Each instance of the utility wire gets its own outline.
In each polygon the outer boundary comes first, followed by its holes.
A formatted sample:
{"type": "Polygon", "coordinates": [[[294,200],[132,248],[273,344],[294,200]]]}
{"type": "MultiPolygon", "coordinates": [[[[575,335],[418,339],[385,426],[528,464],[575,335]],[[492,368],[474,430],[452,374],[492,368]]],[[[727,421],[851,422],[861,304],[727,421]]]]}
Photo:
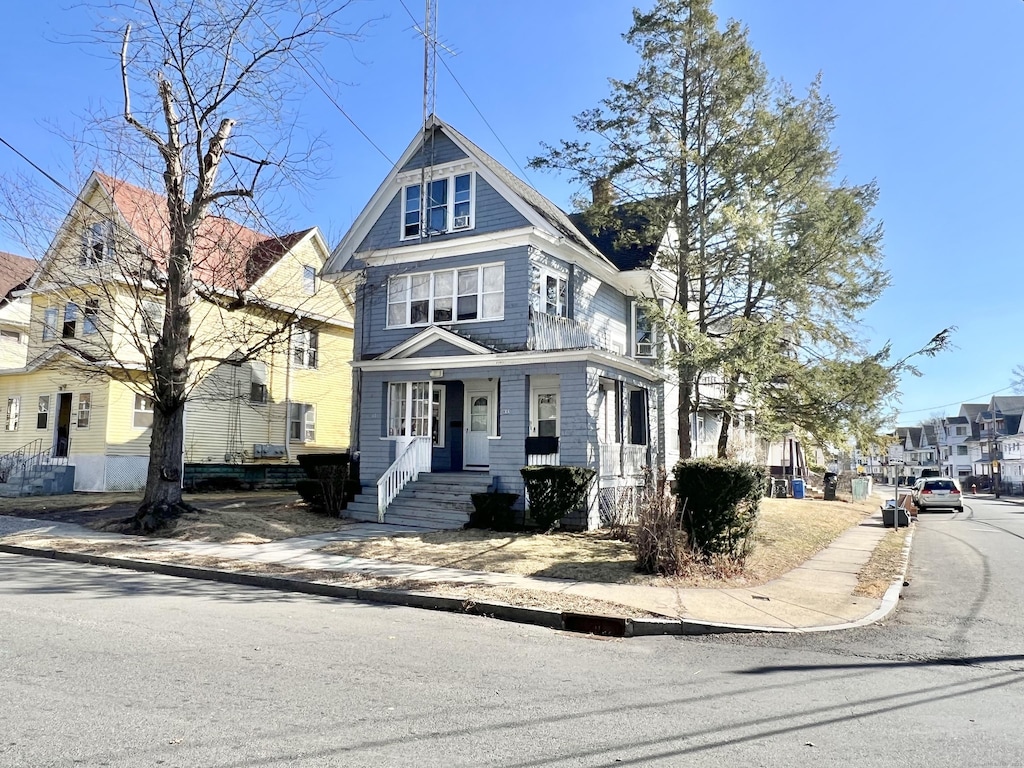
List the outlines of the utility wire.
{"type": "Polygon", "coordinates": [[[76,193],[71,190],[65,185],[50,174],[45,170],[30,159],[23,153],[12,145],[2,137],[0,137],[0,143],[7,147],[27,163],[55,185],[70,196],[75,197],[76,193]]]}
{"type": "MultiPolygon", "coordinates": [[[[520,165],[512,153],[505,144],[474,101],[465,88],[458,79],[443,57],[441,57],[440,61],[453,80],[481,119],[518,170],[523,178],[533,187],[533,184],[526,172],[520,165]]],[[[415,25],[419,23],[408,7],[404,0],[398,0],[415,25]]]]}
{"type": "Polygon", "coordinates": [[[953,402],[941,405],[934,406],[927,408],[917,409],[908,411],[898,410],[897,413],[901,415],[930,411],[955,405],[960,405],[966,402],[977,400],[978,398],[989,397],[1013,388],[1013,384],[1002,388],[989,393],[982,394],[968,398],[967,400],[953,402]]]}

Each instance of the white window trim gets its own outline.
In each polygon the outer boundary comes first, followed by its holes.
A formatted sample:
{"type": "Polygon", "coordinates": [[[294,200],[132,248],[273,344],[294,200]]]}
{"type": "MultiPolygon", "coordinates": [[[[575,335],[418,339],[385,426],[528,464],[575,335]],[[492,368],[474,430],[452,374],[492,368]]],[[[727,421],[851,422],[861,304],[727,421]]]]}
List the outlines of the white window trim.
{"type": "MultiPolygon", "coordinates": [[[[531,270],[536,270],[538,277],[536,285],[531,285],[531,298],[536,300],[535,310],[543,314],[547,314],[553,317],[569,317],[570,293],[569,277],[567,273],[560,272],[545,265],[531,264],[531,270]],[[547,281],[549,277],[556,280],[556,292],[557,290],[557,282],[565,283],[565,302],[563,306],[556,308],[556,313],[552,314],[547,311],[547,281]],[[537,292],[532,292],[536,286],[537,292]]],[[[531,273],[531,281],[533,276],[531,273]]]]}
{"type": "Polygon", "coordinates": [[[87,300],[82,307],[82,336],[97,334],[99,330],[99,307],[98,300],[87,300]]]}
{"type": "Polygon", "coordinates": [[[105,219],[99,221],[95,221],[87,225],[83,232],[82,250],[79,262],[80,266],[96,266],[113,260],[115,227],[113,220],[105,219]],[[101,245],[102,249],[99,259],[96,258],[96,245],[101,245]]]}
{"type": "Polygon", "coordinates": [[[139,333],[140,337],[152,340],[160,337],[162,333],[162,329],[164,317],[164,305],[156,301],[150,300],[145,300],[141,302],[140,310],[139,333]]]}
{"type": "Polygon", "coordinates": [[[7,409],[5,423],[5,431],[18,431],[20,424],[20,396],[13,396],[8,398],[7,403],[7,409]]]}
{"type": "Polygon", "coordinates": [[[637,321],[638,315],[642,308],[638,301],[632,301],[631,306],[632,357],[639,359],[653,359],[657,357],[657,331],[652,323],[651,332],[650,353],[640,354],[639,347],[637,321]]]}
{"type": "Polygon", "coordinates": [[[303,291],[305,295],[314,295],[318,287],[318,277],[316,267],[311,265],[303,265],[302,280],[303,291]]]}
{"type": "Polygon", "coordinates": [[[136,393],[133,405],[132,425],[134,429],[142,431],[152,428],[152,425],[146,426],[141,426],[136,423],[136,417],[140,414],[148,413],[151,417],[154,412],[153,403],[151,398],[136,393]],[[142,398],[142,408],[139,407],[139,398],[142,398]],[[149,408],[145,408],[146,404],[148,404],[149,408]]]}
{"type": "Polygon", "coordinates": [[[49,421],[50,405],[50,395],[38,395],[37,410],[36,429],[48,429],[50,425],[49,421]],[[41,415],[45,416],[44,423],[40,427],[39,420],[39,416],[41,415]]]}
{"type": "Polygon", "coordinates": [[[300,443],[312,443],[316,441],[316,408],[314,404],[307,403],[289,402],[288,422],[289,440],[300,443]],[[296,424],[300,425],[299,437],[295,436],[293,428],[296,424]],[[299,418],[295,418],[295,409],[300,409],[299,418]]]}
{"type": "Polygon", "coordinates": [[[293,328],[292,339],[292,362],[297,368],[315,370],[319,368],[319,331],[315,329],[299,328],[293,328]]]}
{"type": "Polygon", "coordinates": [[[76,411],[75,423],[76,429],[88,429],[91,425],[91,414],[92,412],[91,393],[88,392],[84,393],[79,393],[76,411]],[[85,416],[85,426],[81,424],[83,413],[85,416]],[[83,397],[86,397],[85,406],[83,409],[83,397]]]}
{"type": "Polygon", "coordinates": [[[434,385],[429,381],[396,381],[388,383],[386,396],[387,400],[386,419],[384,427],[385,434],[383,439],[396,440],[412,437],[431,437],[431,427],[433,403],[433,393],[434,385]],[[413,393],[416,384],[426,385],[428,389],[426,420],[426,435],[420,435],[405,434],[411,432],[411,425],[416,418],[413,406],[414,400],[413,393]],[[403,432],[391,433],[393,421],[392,405],[394,400],[392,393],[393,387],[404,386],[405,390],[402,400],[404,417],[402,424],[403,432]]]}
{"type": "Polygon", "coordinates": [[[55,339],[57,336],[56,332],[57,328],[57,322],[59,315],[58,307],[51,306],[44,309],[43,318],[42,340],[46,341],[55,339]]]}
{"type": "Polygon", "coordinates": [[[446,229],[424,233],[424,226],[426,222],[427,202],[428,196],[421,186],[419,201],[419,226],[416,234],[407,235],[405,231],[407,208],[407,188],[420,186],[420,180],[402,184],[400,191],[401,202],[400,233],[400,240],[404,242],[425,239],[433,235],[438,235],[475,230],[475,211],[477,175],[474,171],[448,172],[440,173],[436,172],[427,180],[427,184],[447,180],[447,194],[445,206],[450,215],[446,215],[446,229]],[[470,178],[468,225],[456,228],[454,211],[455,201],[455,179],[467,174],[470,178]]]}
{"type": "Polygon", "coordinates": [[[419,272],[394,275],[389,278],[385,294],[385,329],[401,328],[424,327],[434,325],[445,325],[468,323],[500,321],[504,319],[505,297],[505,262],[492,262],[484,264],[425,272],[419,272]],[[478,273],[476,294],[478,314],[477,318],[458,320],[458,301],[459,297],[458,272],[476,269],[478,273]],[[484,269],[502,267],[502,311],[499,316],[483,317],[484,295],[496,294],[497,291],[484,292],[484,269]],[[434,303],[436,298],[449,298],[434,295],[435,275],[448,272],[452,273],[452,320],[434,322],[434,303]],[[420,323],[410,323],[412,301],[411,288],[413,278],[429,275],[428,321],[420,323]],[[390,310],[391,280],[406,279],[404,323],[390,324],[390,310]]]}
{"type": "Polygon", "coordinates": [[[555,407],[556,411],[555,424],[555,437],[560,437],[561,431],[561,417],[562,413],[560,393],[560,384],[545,384],[537,386],[531,386],[530,403],[530,437],[539,436],[539,407],[538,400],[541,395],[555,395],[555,407]]]}

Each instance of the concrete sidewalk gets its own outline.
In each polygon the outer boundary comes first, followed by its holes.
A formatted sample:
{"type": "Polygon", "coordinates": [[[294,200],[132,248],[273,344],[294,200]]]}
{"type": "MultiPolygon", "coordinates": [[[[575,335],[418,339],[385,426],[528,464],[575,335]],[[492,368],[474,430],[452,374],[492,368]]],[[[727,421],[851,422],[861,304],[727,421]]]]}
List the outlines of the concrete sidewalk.
{"type": "MultiPolygon", "coordinates": [[[[292,580],[272,576],[240,580],[238,573],[156,563],[142,558],[102,557],[56,553],[44,544],[47,539],[69,539],[85,543],[129,542],[148,550],[283,566],[288,568],[333,571],[419,582],[511,588],[562,593],[620,604],[626,618],[631,610],[662,616],[661,620],[630,618],[625,634],[684,634],[723,631],[801,632],[831,630],[865,625],[882,619],[896,608],[904,575],[895,580],[881,600],[853,595],[858,574],[888,531],[882,527],[881,515],[872,516],[839,536],[832,544],[793,570],[762,586],[747,588],[686,588],[593,583],[397,563],[321,553],[318,549],[331,542],[393,534],[414,529],[372,524],[357,524],[339,531],[261,544],[226,544],[132,537],[99,532],[73,524],[0,516],[0,552],[46,556],[208,579],[288,589],[292,580]],[[15,534],[31,536],[13,546],[3,538],[15,534]]],[[[316,593],[454,610],[461,604],[458,598],[430,599],[429,594],[338,587],[334,592],[317,588],[316,593]]],[[[526,608],[505,611],[501,605],[472,602],[472,612],[555,626],[550,611],[526,608]]],[[[912,536],[911,531],[903,555],[904,573],[912,536]]]]}

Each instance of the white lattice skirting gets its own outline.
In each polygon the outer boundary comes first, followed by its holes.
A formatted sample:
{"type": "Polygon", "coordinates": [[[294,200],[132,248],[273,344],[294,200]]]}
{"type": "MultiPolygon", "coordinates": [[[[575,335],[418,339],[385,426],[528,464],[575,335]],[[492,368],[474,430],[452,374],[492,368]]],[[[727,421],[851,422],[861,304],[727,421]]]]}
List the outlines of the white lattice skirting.
{"type": "Polygon", "coordinates": [[[75,482],[74,487],[76,491],[128,491],[141,490],[145,485],[148,466],[148,456],[71,455],[69,463],[75,466],[75,482]]]}

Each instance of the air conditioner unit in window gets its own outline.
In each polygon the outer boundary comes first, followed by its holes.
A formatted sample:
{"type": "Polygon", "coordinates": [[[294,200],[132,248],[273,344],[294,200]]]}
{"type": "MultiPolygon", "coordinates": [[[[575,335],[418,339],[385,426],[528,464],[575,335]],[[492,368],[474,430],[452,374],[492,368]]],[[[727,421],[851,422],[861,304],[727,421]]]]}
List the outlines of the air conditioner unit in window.
{"type": "Polygon", "coordinates": [[[468,228],[470,225],[470,219],[469,215],[462,215],[460,216],[455,216],[453,219],[453,229],[459,229],[468,228]]]}
{"type": "Polygon", "coordinates": [[[647,342],[638,342],[636,345],[636,357],[654,357],[654,347],[653,343],[647,342]]]}

